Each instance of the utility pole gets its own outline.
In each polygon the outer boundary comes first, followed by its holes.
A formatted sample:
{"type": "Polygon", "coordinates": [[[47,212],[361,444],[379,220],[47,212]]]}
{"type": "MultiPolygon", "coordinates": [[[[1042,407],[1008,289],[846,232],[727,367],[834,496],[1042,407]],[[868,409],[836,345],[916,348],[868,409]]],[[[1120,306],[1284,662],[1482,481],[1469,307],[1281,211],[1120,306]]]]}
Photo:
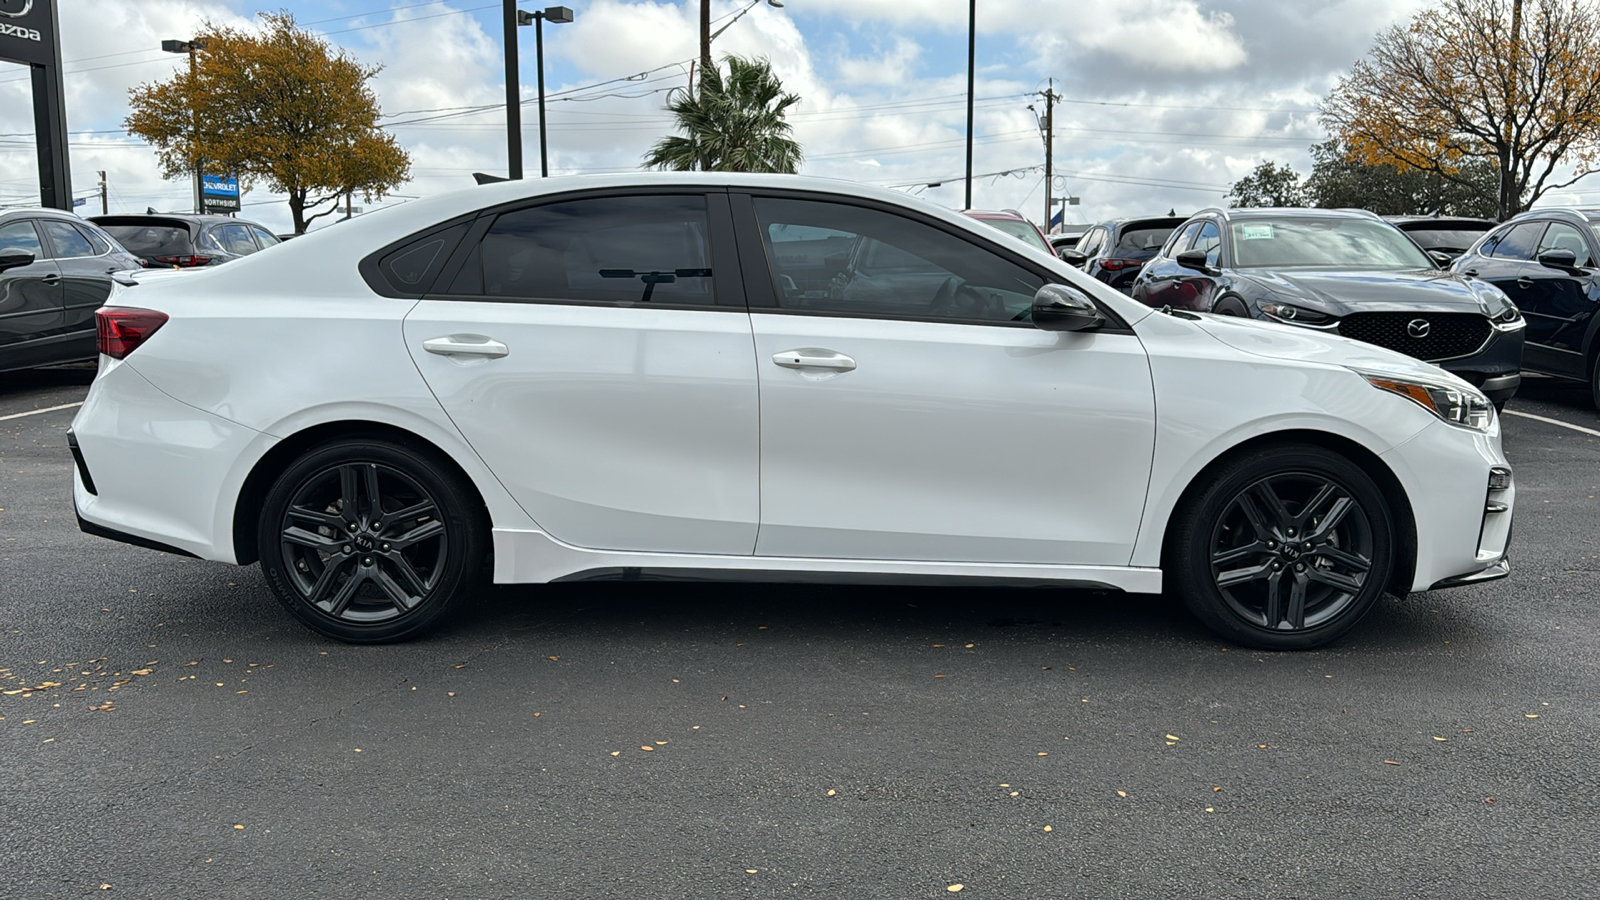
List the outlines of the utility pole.
{"type": "Polygon", "coordinates": [[[1048,231],[1052,214],[1053,139],[1053,104],[1062,98],[1053,91],[1053,78],[1051,78],[1047,90],[1042,93],[1046,108],[1042,123],[1044,132],[1045,152],[1045,227],[1048,231]]]}
{"type": "Polygon", "coordinates": [[[98,171],[99,179],[98,187],[102,209],[102,215],[108,215],[108,187],[107,174],[105,170],[98,171]]]}
{"type": "Polygon", "coordinates": [[[508,167],[509,180],[519,180],[523,178],[523,162],[521,124],[521,112],[517,34],[519,18],[515,0],[503,0],[503,26],[506,108],[508,167]]]}

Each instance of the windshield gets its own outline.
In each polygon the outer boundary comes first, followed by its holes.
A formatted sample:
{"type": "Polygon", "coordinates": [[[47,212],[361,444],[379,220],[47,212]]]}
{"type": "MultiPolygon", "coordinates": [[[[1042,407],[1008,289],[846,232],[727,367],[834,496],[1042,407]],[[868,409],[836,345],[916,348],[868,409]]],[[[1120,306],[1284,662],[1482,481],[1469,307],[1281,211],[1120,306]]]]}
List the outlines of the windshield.
{"type": "Polygon", "coordinates": [[[1364,219],[1342,218],[1287,217],[1282,219],[1252,218],[1232,223],[1231,228],[1235,265],[1240,268],[1263,267],[1333,267],[1349,269],[1388,269],[1433,268],[1432,260],[1400,231],[1388,223],[1364,219]]]}
{"type": "Polygon", "coordinates": [[[1025,242],[1034,247],[1054,256],[1054,253],[1031,223],[1023,220],[1011,219],[982,219],[981,221],[1025,242]]]}

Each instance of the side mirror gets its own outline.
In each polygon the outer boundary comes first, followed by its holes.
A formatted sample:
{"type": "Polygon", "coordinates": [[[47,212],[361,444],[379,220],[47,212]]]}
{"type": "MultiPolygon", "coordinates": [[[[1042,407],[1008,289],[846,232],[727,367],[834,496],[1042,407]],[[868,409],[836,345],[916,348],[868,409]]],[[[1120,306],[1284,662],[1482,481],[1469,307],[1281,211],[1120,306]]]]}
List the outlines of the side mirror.
{"type": "Polygon", "coordinates": [[[1175,256],[1175,260],[1179,266],[1209,274],[1213,271],[1207,263],[1207,251],[1196,249],[1190,249],[1179,253],[1175,256]]]}
{"type": "Polygon", "coordinates": [[[1457,259],[1457,254],[1453,254],[1442,250],[1429,250],[1426,254],[1441,268],[1447,268],[1457,259]]]}
{"type": "Polygon", "coordinates": [[[1577,269],[1577,260],[1576,255],[1572,250],[1558,249],[1553,249],[1538,255],[1537,262],[1544,267],[1572,272],[1577,269]]]}
{"type": "Polygon", "coordinates": [[[32,264],[36,259],[32,252],[18,248],[0,249],[0,271],[11,269],[32,264]]]}
{"type": "Polygon", "coordinates": [[[1069,248],[1063,248],[1057,251],[1058,257],[1069,264],[1081,268],[1084,266],[1088,259],[1087,255],[1075,249],[1069,248]]]}
{"type": "Polygon", "coordinates": [[[1031,317],[1034,327],[1047,331],[1074,332],[1092,330],[1100,327],[1107,321],[1089,297],[1077,288],[1061,284],[1046,284],[1036,292],[1031,309],[1031,317]]]}

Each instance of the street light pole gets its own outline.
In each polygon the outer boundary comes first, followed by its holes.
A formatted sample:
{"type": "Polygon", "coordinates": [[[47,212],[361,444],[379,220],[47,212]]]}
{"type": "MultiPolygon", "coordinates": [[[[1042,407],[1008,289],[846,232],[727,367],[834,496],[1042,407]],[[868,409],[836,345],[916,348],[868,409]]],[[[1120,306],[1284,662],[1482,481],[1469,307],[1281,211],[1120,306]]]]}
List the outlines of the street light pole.
{"type": "Polygon", "coordinates": [[[969,34],[967,84],[966,155],[965,180],[965,209],[972,209],[973,139],[974,117],[975,46],[976,0],[969,0],[969,34]]]}
{"type": "Polygon", "coordinates": [[[542,28],[543,21],[547,20],[556,25],[573,22],[573,14],[571,8],[555,6],[528,14],[522,13],[534,22],[536,33],[536,50],[541,177],[549,177],[546,125],[545,96],[545,83],[543,67],[542,28]]]}
{"type": "Polygon", "coordinates": [[[508,169],[508,177],[512,180],[523,179],[523,173],[518,46],[516,29],[522,17],[516,7],[516,0],[503,0],[503,15],[508,169]]]}
{"type": "MultiPolygon", "coordinates": [[[[203,213],[203,193],[202,176],[203,162],[200,156],[198,146],[199,140],[198,113],[191,96],[191,153],[194,165],[192,190],[195,214],[203,213]]],[[[189,82],[192,90],[194,85],[196,72],[196,50],[205,48],[205,39],[191,39],[187,41],[177,40],[162,40],[161,49],[166,52],[187,53],[189,61],[189,82]]]]}

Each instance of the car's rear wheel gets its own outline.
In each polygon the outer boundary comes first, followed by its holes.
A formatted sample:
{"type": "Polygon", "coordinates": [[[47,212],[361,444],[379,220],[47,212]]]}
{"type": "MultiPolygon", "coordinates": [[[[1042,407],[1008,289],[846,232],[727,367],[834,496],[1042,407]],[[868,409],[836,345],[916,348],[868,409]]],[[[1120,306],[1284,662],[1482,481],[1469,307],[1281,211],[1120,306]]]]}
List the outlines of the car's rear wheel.
{"type": "Polygon", "coordinates": [[[473,592],[480,577],[486,537],[475,511],[474,493],[462,477],[427,448],[359,436],[338,440],[309,451],[284,470],[266,495],[258,528],[259,553],[268,583],[282,604],[303,623],[323,635],[353,643],[391,642],[418,636],[438,623],[473,592]]]}
{"type": "Polygon", "coordinates": [[[1164,569],[1168,584],[1198,618],[1225,637],[1247,646],[1278,650],[1307,649],[1330,642],[1354,627],[1384,593],[1393,563],[1393,520],[1382,491],[1362,469],[1335,452],[1311,445],[1280,445],[1250,452],[1223,465],[1183,502],[1169,532],[1164,569]]]}

